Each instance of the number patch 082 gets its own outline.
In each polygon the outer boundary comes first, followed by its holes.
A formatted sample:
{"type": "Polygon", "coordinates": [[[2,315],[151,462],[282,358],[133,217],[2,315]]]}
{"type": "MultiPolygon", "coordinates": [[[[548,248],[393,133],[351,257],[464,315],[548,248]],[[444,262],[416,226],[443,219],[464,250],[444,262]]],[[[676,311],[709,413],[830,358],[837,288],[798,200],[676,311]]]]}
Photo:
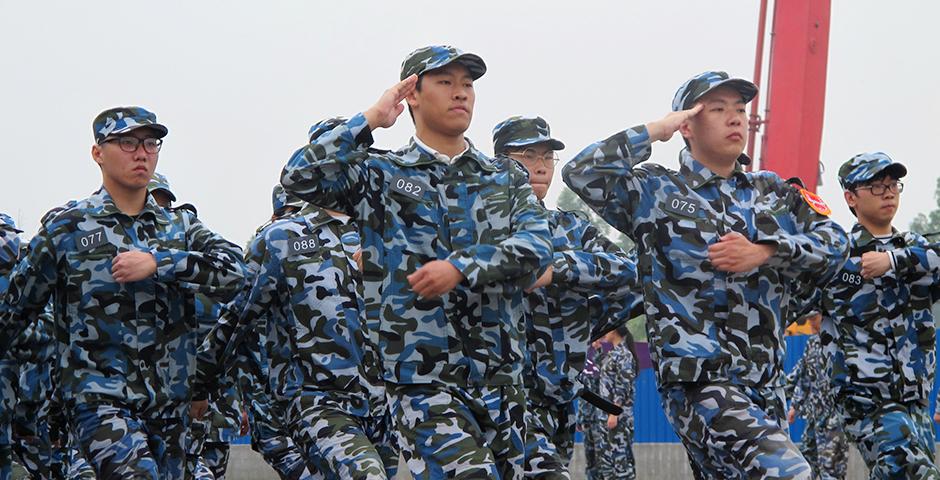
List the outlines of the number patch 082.
{"type": "Polygon", "coordinates": [[[410,198],[421,201],[424,197],[424,192],[429,189],[426,185],[419,181],[401,175],[397,175],[392,179],[391,190],[402,194],[410,198]]]}

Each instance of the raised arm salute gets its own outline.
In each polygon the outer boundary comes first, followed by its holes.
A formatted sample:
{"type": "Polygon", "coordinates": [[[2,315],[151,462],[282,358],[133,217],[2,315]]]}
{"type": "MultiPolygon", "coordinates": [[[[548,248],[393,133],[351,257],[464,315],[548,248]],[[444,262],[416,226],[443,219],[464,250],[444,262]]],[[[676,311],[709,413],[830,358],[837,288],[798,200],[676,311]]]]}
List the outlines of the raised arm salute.
{"type": "Polygon", "coordinates": [[[673,99],[672,112],[663,119],[626,130],[587,147],[563,169],[564,181],[610,223],[637,242],[640,282],[643,286],[651,348],[666,413],[683,443],[698,478],[810,478],[810,470],[788,435],[782,386],[784,310],[790,301],[788,287],[794,278],[807,274],[830,279],[845,260],[846,234],[829,219],[814,194],[792,188],[772,172],[743,172],[747,119],[744,106],[756,95],[756,87],[749,81],[731,78],[723,72],[706,72],[683,83],[673,99]],[[678,172],[655,164],[638,165],[650,157],[652,141],[667,140],[679,131],[688,146],[680,153],[678,172]]]}
{"type": "Polygon", "coordinates": [[[333,121],[319,137],[295,153],[282,173],[282,184],[289,191],[311,203],[351,214],[360,226],[367,321],[378,336],[388,393],[409,468],[416,478],[442,478],[465,474],[469,478],[519,478],[522,473],[522,433],[525,402],[520,377],[523,357],[522,290],[534,284],[552,260],[546,214],[533,195],[524,171],[511,160],[488,158],[463,137],[472,117],[475,98],[474,83],[487,69],[480,57],[446,46],[430,46],[413,51],[403,62],[399,83],[387,90],[373,107],[346,120],[333,121]],[[410,144],[393,152],[370,150],[373,129],[390,126],[403,111],[405,100],[417,130],[410,144]]]}

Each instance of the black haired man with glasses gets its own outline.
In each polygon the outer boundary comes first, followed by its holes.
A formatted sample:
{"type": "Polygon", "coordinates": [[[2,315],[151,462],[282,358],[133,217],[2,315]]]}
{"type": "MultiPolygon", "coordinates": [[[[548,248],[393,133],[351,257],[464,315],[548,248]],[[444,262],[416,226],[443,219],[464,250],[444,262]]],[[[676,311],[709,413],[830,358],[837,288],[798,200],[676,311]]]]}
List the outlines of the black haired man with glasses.
{"type": "Polygon", "coordinates": [[[50,299],[54,300],[55,337],[60,340],[57,390],[64,404],[70,430],[98,479],[183,479],[191,379],[194,375],[197,332],[190,299],[197,290],[216,302],[228,302],[244,285],[245,269],[240,248],[212,232],[187,210],[173,216],[147,193],[167,128],[157,122],[156,115],[138,106],[107,109],[92,122],[95,142],[90,151],[102,174],[102,187],[87,198],[71,203],[46,219],[30,244],[29,253],[12,272],[8,291],[0,300],[0,352],[8,349],[10,340],[41,316],[50,299]]]}
{"type": "Polygon", "coordinates": [[[858,219],[849,236],[850,258],[824,291],[822,298],[823,321],[821,339],[829,357],[837,406],[845,420],[845,432],[857,446],[871,472],[871,478],[940,478],[934,459],[934,434],[929,409],[929,401],[936,369],[935,330],[932,306],[940,297],[940,245],[930,243],[920,235],[899,231],[892,226],[903,188],[901,181],[908,169],[882,152],[857,154],[840,167],[839,176],[846,202],[858,219]]]}
{"type": "MultiPolygon", "coordinates": [[[[583,391],[577,377],[585,365],[587,347],[596,321],[604,317],[589,308],[589,297],[601,294],[606,302],[623,302],[628,310],[640,302],[640,295],[630,295],[630,288],[636,289],[637,273],[634,261],[615,244],[600,234],[583,213],[548,210],[554,259],[543,277],[545,286],[529,290],[525,297],[526,341],[529,357],[523,374],[527,396],[525,448],[525,478],[566,479],[573,449],[576,415],[573,400],[583,391]]],[[[549,124],[540,117],[513,116],[498,124],[493,131],[494,153],[517,160],[527,171],[533,192],[542,203],[551,184],[558,157],[556,151],[564,149],[564,144],[551,136],[549,124]]]]}

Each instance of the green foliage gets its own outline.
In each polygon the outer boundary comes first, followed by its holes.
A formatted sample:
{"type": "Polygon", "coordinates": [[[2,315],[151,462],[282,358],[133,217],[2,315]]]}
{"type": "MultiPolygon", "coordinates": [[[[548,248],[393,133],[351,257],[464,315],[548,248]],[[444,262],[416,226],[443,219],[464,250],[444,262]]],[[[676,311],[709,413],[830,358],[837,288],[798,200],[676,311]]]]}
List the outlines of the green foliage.
{"type": "Polygon", "coordinates": [[[634,247],[634,243],[626,236],[612,227],[581,200],[574,192],[567,188],[564,188],[558,198],[557,205],[559,209],[567,211],[576,210],[583,212],[589,217],[591,222],[599,232],[625,251],[631,251],[634,247]]]}
{"type": "MultiPolygon", "coordinates": [[[[923,235],[940,232],[940,178],[938,178],[935,193],[935,199],[937,203],[936,208],[932,211],[926,214],[922,213],[918,214],[911,223],[910,227],[910,231],[923,235]]],[[[935,241],[940,240],[937,235],[929,239],[935,241]]]]}

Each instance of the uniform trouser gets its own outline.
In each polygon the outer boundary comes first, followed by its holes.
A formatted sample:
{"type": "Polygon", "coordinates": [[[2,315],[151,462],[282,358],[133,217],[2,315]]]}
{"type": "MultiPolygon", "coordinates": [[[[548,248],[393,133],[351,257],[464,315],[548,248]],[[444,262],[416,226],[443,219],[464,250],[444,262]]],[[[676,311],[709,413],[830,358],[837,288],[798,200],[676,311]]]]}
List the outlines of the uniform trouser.
{"type": "Polygon", "coordinates": [[[782,389],[763,389],[731,384],[690,384],[660,388],[666,415],[686,449],[695,478],[721,480],[750,478],[773,479],[811,479],[811,469],[789,436],[787,427],[784,394],[782,389]]]}
{"type": "Polygon", "coordinates": [[[32,478],[40,479],[65,478],[65,468],[67,464],[65,457],[68,449],[54,447],[50,438],[48,426],[42,418],[35,423],[35,431],[16,431],[14,449],[16,455],[24,468],[32,478]]]}
{"type": "Polygon", "coordinates": [[[320,480],[324,477],[315,471],[316,469],[308,466],[306,459],[293,440],[287,430],[277,421],[268,421],[269,415],[252,415],[251,428],[252,448],[259,452],[265,460],[277,473],[282,480],[320,480]]]}
{"type": "Polygon", "coordinates": [[[818,419],[807,419],[807,426],[803,433],[800,450],[814,471],[814,477],[823,480],[842,480],[846,477],[848,458],[848,442],[844,430],[844,425],[839,414],[830,414],[818,419]]]}
{"type": "Polygon", "coordinates": [[[525,478],[548,479],[571,479],[567,469],[571,459],[574,441],[575,419],[574,402],[564,402],[553,405],[545,405],[529,403],[526,411],[525,474],[525,478]]]}
{"type": "Polygon", "coordinates": [[[404,457],[415,480],[452,478],[461,479],[521,479],[524,472],[525,406],[525,394],[522,386],[491,386],[462,388],[442,385],[397,385],[386,382],[386,389],[404,457]]]}
{"type": "Polygon", "coordinates": [[[581,430],[583,435],[583,439],[585,458],[585,475],[587,480],[594,480],[598,479],[599,456],[603,449],[606,438],[606,421],[596,417],[581,418],[581,430]]]}
{"type": "Polygon", "coordinates": [[[889,403],[877,406],[862,406],[851,400],[847,400],[841,405],[845,423],[845,431],[850,440],[856,444],[870,471],[870,478],[875,479],[889,478],[936,479],[940,478],[940,472],[933,460],[934,446],[933,422],[926,406],[894,403],[889,403]]]}
{"type": "Polygon", "coordinates": [[[76,405],[71,412],[70,423],[80,448],[99,480],[120,479],[179,479],[184,477],[186,456],[186,435],[187,427],[182,418],[146,418],[125,407],[101,403],[76,405]]]}
{"type": "Polygon", "coordinates": [[[632,448],[634,433],[634,421],[632,409],[625,409],[619,417],[616,426],[612,429],[608,428],[606,419],[601,422],[601,426],[603,438],[602,447],[598,452],[597,478],[605,480],[632,480],[636,479],[635,466],[635,460],[632,448]]]}
{"type": "Polygon", "coordinates": [[[343,409],[330,404],[321,404],[312,406],[306,406],[291,414],[290,427],[294,441],[306,455],[306,460],[327,479],[382,480],[392,478],[397,471],[398,455],[391,438],[386,418],[358,417],[350,414],[343,409]]]}
{"type": "Polygon", "coordinates": [[[94,471],[83,455],[80,450],[73,445],[66,448],[67,462],[66,469],[68,473],[67,479],[71,480],[96,480],[94,471]]]}
{"type": "Polygon", "coordinates": [[[0,362],[0,480],[9,480],[12,476],[13,449],[12,444],[12,424],[16,393],[15,387],[18,382],[19,365],[14,361],[3,358],[0,362]]]}
{"type": "Polygon", "coordinates": [[[230,451],[229,443],[226,439],[237,434],[224,427],[213,425],[211,420],[200,420],[192,422],[187,440],[186,471],[187,478],[194,478],[198,480],[224,480],[226,474],[230,451]]]}

